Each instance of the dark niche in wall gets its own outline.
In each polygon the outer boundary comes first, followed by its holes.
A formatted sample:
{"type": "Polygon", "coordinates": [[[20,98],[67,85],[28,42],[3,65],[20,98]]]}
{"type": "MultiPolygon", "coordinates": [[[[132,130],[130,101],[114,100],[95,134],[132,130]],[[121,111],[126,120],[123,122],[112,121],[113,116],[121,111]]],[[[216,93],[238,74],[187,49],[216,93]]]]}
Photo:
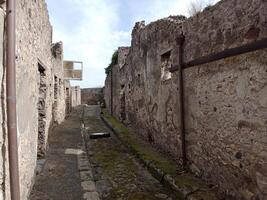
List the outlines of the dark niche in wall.
{"type": "Polygon", "coordinates": [[[169,50],[167,51],[161,55],[161,81],[163,81],[163,82],[171,79],[172,77],[172,73],[168,70],[170,69],[172,64],[171,61],[171,50],[169,50]]]}

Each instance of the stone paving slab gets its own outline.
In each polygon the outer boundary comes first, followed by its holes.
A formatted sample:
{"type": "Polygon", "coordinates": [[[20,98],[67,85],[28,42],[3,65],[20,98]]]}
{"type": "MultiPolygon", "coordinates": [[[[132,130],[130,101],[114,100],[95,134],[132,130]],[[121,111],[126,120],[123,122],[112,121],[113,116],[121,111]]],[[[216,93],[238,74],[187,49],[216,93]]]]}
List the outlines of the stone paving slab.
{"type": "MultiPolygon", "coordinates": [[[[181,199],[176,194],[176,193],[169,189],[164,187],[159,181],[154,178],[142,164],[140,164],[133,154],[120,142],[116,136],[112,133],[110,138],[104,138],[96,140],[90,140],[90,134],[97,132],[108,131],[108,130],[99,117],[100,110],[99,108],[97,113],[96,110],[90,106],[86,106],[84,113],[84,138],[86,143],[87,151],[89,158],[89,165],[92,165],[93,179],[100,199],[105,200],[159,200],[163,199],[168,200],[177,200],[181,199]]],[[[89,184],[86,188],[94,187],[92,182],[85,184],[83,185],[89,184]]],[[[87,195],[91,198],[93,194],[88,193],[87,195]]],[[[97,198],[96,192],[95,194],[94,198],[97,198]]]]}
{"type": "Polygon", "coordinates": [[[80,148],[82,143],[82,139],[80,131],[80,114],[82,111],[81,107],[74,110],[70,117],[52,131],[49,137],[49,149],[46,155],[44,164],[43,169],[38,169],[38,173],[36,177],[35,184],[32,191],[29,200],[78,200],[83,198],[83,189],[81,185],[81,182],[78,165],[78,156],[83,154],[84,150],[80,148]]]}

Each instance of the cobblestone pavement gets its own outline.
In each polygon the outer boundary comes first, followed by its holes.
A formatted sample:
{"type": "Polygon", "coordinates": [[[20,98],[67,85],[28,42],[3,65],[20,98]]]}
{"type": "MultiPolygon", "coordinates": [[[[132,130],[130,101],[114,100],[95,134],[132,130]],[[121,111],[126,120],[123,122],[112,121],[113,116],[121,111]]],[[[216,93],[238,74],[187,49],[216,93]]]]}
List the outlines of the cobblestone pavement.
{"type": "MultiPolygon", "coordinates": [[[[170,200],[174,200],[178,199],[173,192],[165,188],[154,178],[151,175],[142,165],[138,163],[134,156],[130,152],[118,139],[115,135],[111,133],[111,137],[109,138],[93,140],[89,139],[90,133],[105,132],[109,131],[105,126],[99,117],[100,110],[98,106],[84,106],[84,136],[88,152],[89,160],[89,164],[92,170],[92,181],[96,187],[95,188],[99,195],[100,199],[107,200],[159,200],[163,199],[170,200]]],[[[98,197],[94,198],[98,200],[98,197]]]]}
{"type": "Polygon", "coordinates": [[[43,167],[37,175],[33,189],[30,196],[30,200],[101,200],[159,200],[163,199],[170,200],[174,200],[178,199],[173,192],[165,188],[140,164],[130,152],[118,139],[112,132],[110,138],[93,140],[89,139],[90,133],[103,132],[110,132],[100,118],[100,110],[99,106],[79,106],[71,115],[68,119],[56,128],[54,130],[49,139],[49,147],[43,167]],[[81,127],[81,116],[84,120],[82,127],[84,139],[82,141],[81,127]]]}
{"type": "Polygon", "coordinates": [[[76,109],[67,120],[53,130],[49,137],[49,149],[47,153],[45,162],[42,170],[36,177],[36,181],[31,194],[30,199],[33,200],[78,200],[83,198],[83,193],[78,165],[78,155],[82,155],[82,151],[80,147],[82,144],[82,139],[80,131],[80,121],[81,107],[76,109]]]}

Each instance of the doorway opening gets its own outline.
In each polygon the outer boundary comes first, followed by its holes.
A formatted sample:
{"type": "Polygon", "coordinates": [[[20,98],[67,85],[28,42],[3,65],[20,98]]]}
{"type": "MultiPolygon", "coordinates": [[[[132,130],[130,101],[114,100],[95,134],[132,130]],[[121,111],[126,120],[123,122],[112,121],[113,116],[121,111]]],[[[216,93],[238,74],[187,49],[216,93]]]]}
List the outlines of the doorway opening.
{"type": "Polygon", "coordinates": [[[122,121],[125,121],[126,119],[126,102],[125,89],[125,85],[121,85],[120,100],[120,105],[121,103],[120,108],[121,108],[120,113],[120,117],[122,121]]]}
{"type": "Polygon", "coordinates": [[[52,114],[53,116],[53,121],[55,124],[56,120],[57,111],[58,101],[58,80],[57,76],[54,76],[54,95],[53,110],[52,114]]]}
{"type": "Polygon", "coordinates": [[[45,136],[46,130],[46,103],[47,89],[46,80],[45,67],[38,63],[39,79],[39,89],[38,108],[38,144],[37,155],[38,159],[43,158],[45,154],[46,146],[46,134],[45,136]]]}
{"type": "Polygon", "coordinates": [[[66,115],[68,115],[71,111],[71,104],[70,93],[70,89],[68,88],[66,88],[66,115]]]}

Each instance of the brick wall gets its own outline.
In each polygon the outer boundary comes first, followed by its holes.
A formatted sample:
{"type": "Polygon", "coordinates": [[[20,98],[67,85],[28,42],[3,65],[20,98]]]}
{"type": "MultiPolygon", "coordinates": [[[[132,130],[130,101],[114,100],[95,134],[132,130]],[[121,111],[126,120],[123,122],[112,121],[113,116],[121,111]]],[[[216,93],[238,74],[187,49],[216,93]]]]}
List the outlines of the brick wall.
{"type": "Polygon", "coordinates": [[[81,89],[81,102],[82,104],[95,105],[99,104],[103,102],[103,88],[83,88],[85,89],[81,89]]]}

